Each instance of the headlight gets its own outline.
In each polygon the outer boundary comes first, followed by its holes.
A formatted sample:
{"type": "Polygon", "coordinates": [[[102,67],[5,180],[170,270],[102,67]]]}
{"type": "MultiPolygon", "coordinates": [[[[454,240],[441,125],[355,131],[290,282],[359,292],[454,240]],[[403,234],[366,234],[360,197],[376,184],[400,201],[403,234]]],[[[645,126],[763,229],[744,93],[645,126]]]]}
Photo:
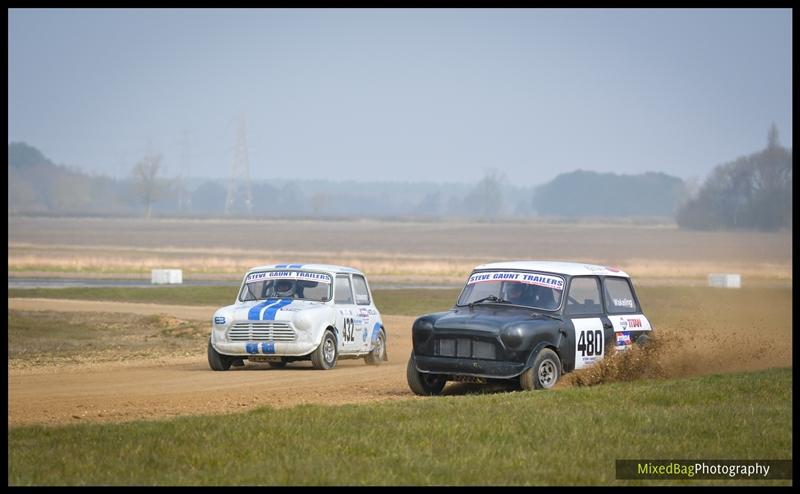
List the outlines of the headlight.
{"type": "Polygon", "coordinates": [[[516,349],[520,347],[523,342],[524,337],[523,328],[516,326],[506,327],[501,333],[500,336],[505,346],[512,349],[516,349]]]}
{"type": "Polygon", "coordinates": [[[431,336],[433,332],[433,322],[426,318],[418,318],[414,323],[412,327],[412,332],[417,341],[422,342],[427,341],[431,336]]]}

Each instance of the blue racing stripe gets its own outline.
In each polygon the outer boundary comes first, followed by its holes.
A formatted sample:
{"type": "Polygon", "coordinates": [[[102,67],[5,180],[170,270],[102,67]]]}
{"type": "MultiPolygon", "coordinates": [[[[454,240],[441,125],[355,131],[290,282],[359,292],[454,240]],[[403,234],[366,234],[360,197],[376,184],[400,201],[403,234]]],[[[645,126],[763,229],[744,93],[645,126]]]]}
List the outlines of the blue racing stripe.
{"type": "Polygon", "coordinates": [[[290,269],[298,269],[302,268],[303,264],[291,264],[287,266],[290,269]]]}
{"type": "Polygon", "coordinates": [[[278,268],[285,268],[288,266],[285,264],[279,264],[281,265],[276,265],[273,267],[278,268]]]}
{"type": "Polygon", "coordinates": [[[277,311],[286,306],[290,305],[293,301],[293,299],[282,299],[277,303],[271,306],[266,310],[261,318],[263,320],[275,320],[275,318],[277,311]]]}
{"type": "Polygon", "coordinates": [[[251,308],[248,313],[248,320],[259,320],[260,316],[261,310],[268,305],[275,303],[279,301],[279,299],[273,299],[268,299],[252,307],[251,308]]]}

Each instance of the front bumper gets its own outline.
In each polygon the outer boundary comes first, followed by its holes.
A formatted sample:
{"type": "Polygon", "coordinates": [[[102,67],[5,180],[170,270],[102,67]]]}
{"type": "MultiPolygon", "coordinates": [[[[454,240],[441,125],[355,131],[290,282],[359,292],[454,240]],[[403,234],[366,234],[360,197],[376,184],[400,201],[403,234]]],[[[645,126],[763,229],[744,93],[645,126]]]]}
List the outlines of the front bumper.
{"type": "Polygon", "coordinates": [[[318,344],[307,334],[299,335],[297,339],[293,341],[271,341],[267,340],[251,341],[229,341],[226,337],[225,331],[216,329],[212,331],[211,343],[214,349],[219,353],[223,355],[244,357],[260,355],[281,356],[304,356],[309,354],[317,348],[318,344]]]}
{"type": "Polygon", "coordinates": [[[445,357],[415,355],[416,368],[420,372],[427,373],[491,378],[508,379],[518,377],[525,369],[525,363],[521,362],[445,357]]]}
{"type": "Polygon", "coordinates": [[[212,342],[212,345],[218,353],[225,355],[234,356],[270,355],[274,356],[301,356],[309,354],[315,350],[316,346],[312,343],[282,342],[261,341],[253,342],[212,342]]]}

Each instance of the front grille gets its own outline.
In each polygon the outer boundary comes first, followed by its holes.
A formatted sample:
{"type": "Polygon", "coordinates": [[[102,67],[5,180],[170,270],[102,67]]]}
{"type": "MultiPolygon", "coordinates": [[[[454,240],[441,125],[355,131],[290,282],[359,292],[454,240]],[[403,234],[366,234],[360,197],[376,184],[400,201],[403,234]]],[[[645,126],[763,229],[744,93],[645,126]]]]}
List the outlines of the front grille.
{"type": "Polygon", "coordinates": [[[444,357],[451,357],[496,360],[496,347],[495,343],[472,338],[438,338],[434,340],[434,355],[444,357]]]}
{"type": "Polygon", "coordinates": [[[258,322],[242,322],[234,323],[228,331],[228,337],[230,341],[293,341],[296,337],[296,333],[289,322],[285,321],[260,321],[258,322]]]}

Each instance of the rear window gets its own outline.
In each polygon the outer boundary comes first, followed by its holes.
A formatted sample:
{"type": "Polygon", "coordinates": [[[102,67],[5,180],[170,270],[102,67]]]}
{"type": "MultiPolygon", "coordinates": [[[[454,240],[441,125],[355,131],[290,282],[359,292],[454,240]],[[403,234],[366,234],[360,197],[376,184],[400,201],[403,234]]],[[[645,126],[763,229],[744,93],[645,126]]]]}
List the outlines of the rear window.
{"type": "Polygon", "coordinates": [[[627,313],[638,312],[638,307],[628,280],[624,278],[606,278],[604,282],[606,298],[605,302],[607,311],[610,314],[627,313]]]}
{"type": "Polygon", "coordinates": [[[355,294],[356,304],[361,305],[370,305],[370,298],[365,279],[359,275],[353,275],[353,282],[355,294]]]}

